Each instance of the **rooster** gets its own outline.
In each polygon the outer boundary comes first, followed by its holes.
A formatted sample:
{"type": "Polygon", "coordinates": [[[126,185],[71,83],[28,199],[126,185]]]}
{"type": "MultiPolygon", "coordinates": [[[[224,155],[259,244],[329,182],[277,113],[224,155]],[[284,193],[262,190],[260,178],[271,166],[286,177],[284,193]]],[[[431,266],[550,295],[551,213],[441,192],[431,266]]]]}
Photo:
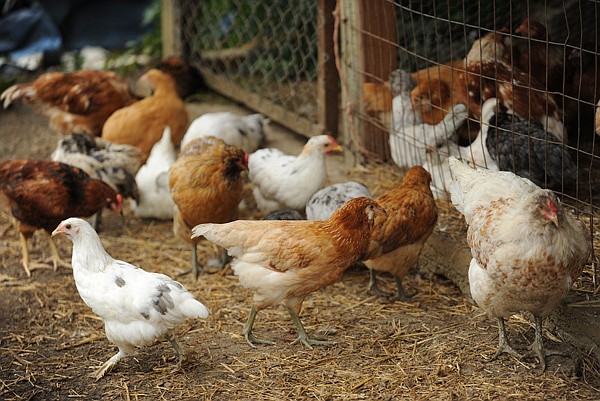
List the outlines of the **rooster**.
{"type": "Polygon", "coordinates": [[[285,304],[298,332],[298,341],[308,348],[318,344],[329,344],[329,342],[310,338],[307,334],[298,315],[304,300],[308,295],[338,281],[345,270],[364,256],[367,250],[372,227],[376,218],[385,216],[385,210],[373,200],[362,196],[349,201],[325,221],[255,221],[239,220],[224,224],[202,224],[193,228],[193,238],[202,236],[218,245],[226,248],[233,258],[232,268],[243,286],[255,292],[253,305],[243,331],[246,341],[253,347],[257,344],[274,344],[269,341],[256,338],[251,332],[257,312],[281,302],[285,304]]]}
{"type": "Polygon", "coordinates": [[[253,194],[259,209],[264,212],[283,209],[303,210],[312,195],[323,186],[327,178],[327,173],[325,161],[325,155],[330,154],[335,151],[341,151],[341,147],[333,137],[326,135],[319,135],[311,138],[305,145],[301,153],[297,156],[286,155],[277,149],[271,148],[260,149],[250,155],[248,165],[250,179],[254,185],[253,194]]]}
{"type": "Polygon", "coordinates": [[[50,128],[57,133],[66,134],[78,133],[93,136],[99,136],[105,122],[113,112],[136,101],[130,94],[126,80],[113,71],[79,70],[72,73],[54,72],[45,73],[33,82],[14,85],[5,90],[0,96],[5,109],[17,99],[27,103],[49,118],[50,128]]]}
{"type": "MultiPolygon", "coordinates": [[[[172,198],[175,205],[173,216],[173,229],[176,236],[192,244],[192,272],[197,280],[200,270],[198,264],[196,252],[197,239],[190,240],[190,229],[199,223],[225,223],[238,218],[238,205],[242,199],[243,183],[242,173],[247,170],[246,155],[244,151],[232,145],[228,145],[220,139],[212,137],[194,139],[182,150],[178,158],[170,168],[169,186],[172,198]]],[[[208,261],[210,265],[224,266],[227,261],[226,254],[223,253],[219,259],[208,261]]]]}
{"type": "Polygon", "coordinates": [[[265,131],[270,121],[260,114],[253,114],[246,116],[239,116],[229,112],[221,112],[217,113],[207,113],[195,119],[190,125],[181,143],[181,148],[185,147],[190,141],[196,138],[209,136],[213,136],[221,139],[228,144],[236,146],[249,153],[256,151],[265,142],[265,131]]]}
{"type": "Polygon", "coordinates": [[[184,322],[186,318],[208,318],[209,310],[179,283],[162,274],[147,272],[126,262],[113,259],[104,249],[97,233],[86,221],[76,218],[70,218],[61,222],[51,235],[63,234],[73,242],[72,260],[73,274],[77,289],[83,301],[103,320],[107,339],[117,346],[119,351],[94,372],[94,377],[98,380],[114,367],[121,359],[134,353],[135,349],[163,337],[169,341],[178,355],[178,368],[182,362],[184,354],[172,334],[170,330],[184,322]]]}
{"type": "Polygon", "coordinates": [[[406,300],[411,297],[404,293],[401,280],[417,262],[424,245],[427,240],[432,233],[438,218],[438,211],[430,188],[431,178],[430,174],[421,166],[413,166],[407,172],[400,186],[381,195],[376,200],[387,211],[387,218],[383,224],[375,227],[371,235],[372,242],[369,249],[368,256],[364,262],[371,272],[370,288],[381,296],[392,297],[379,289],[376,276],[378,271],[391,273],[396,280],[397,294],[391,298],[397,300],[406,300]]]}
{"type": "MultiPolygon", "coordinates": [[[[0,162],[0,191],[5,197],[13,215],[19,223],[19,233],[22,250],[22,263],[27,276],[31,276],[31,267],[39,267],[38,264],[30,265],[27,241],[37,229],[42,229],[48,234],[64,219],[71,216],[90,217],[106,206],[119,213],[122,207],[122,197],[103,181],[91,178],[81,169],[62,163],[46,160],[17,159],[0,162]]],[[[54,270],[63,263],[53,241],[49,238],[54,270]]]]}
{"type": "Polygon", "coordinates": [[[505,330],[504,319],[523,310],[532,313],[535,319],[535,339],[531,348],[544,371],[546,366],[542,335],[542,319],[553,311],[567,294],[572,284],[581,273],[591,251],[590,242],[584,226],[570,214],[551,190],[540,188],[527,179],[522,178],[510,172],[494,172],[473,169],[454,158],[449,158],[450,168],[456,180],[451,187],[452,204],[463,214],[468,225],[467,239],[473,257],[469,269],[469,282],[472,297],[479,306],[490,315],[498,320],[499,334],[499,345],[493,360],[503,353],[518,355],[508,342],[505,330]]]}

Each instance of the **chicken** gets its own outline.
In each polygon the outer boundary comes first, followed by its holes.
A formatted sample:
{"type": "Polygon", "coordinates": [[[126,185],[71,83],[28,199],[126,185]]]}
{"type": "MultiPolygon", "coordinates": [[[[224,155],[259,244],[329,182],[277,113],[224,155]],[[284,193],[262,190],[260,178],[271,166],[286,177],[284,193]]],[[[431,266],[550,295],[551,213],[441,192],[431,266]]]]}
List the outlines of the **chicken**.
{"type": "Polygon", "coordinates": [[[452,202],[465,217],[468,226],[467,239],[473,257],[469,269],[469,283],[472,297],[485,312],[498,320],[499,334],[499,345],[493,360],[503,353],[517,354],[507,341],[504,319],[521,311],[530,312],[535,317],[535,338],[531,349],[545,371],[546,363],[542,334],[542,319],[553,311],[567,294],[572,284],[581,273],[591,251],[590,240],[587,236],[585,227],[570,214],[551,190],[540,188],[528,180],[509,172],[493,172],[472,169],[454,158],[450,158],[450,167],[456,180],[451,189],[452,202]]]}
{"type": "MultiPolygon", "coordinates": [[[[200,270],[198,264],[196,252],[197,239],[190,239],[190,229],[199,223],[225,223],[238,218],[238,205],[242,199],[243,183],[242,172],[247,169],[246,154],[239,148],[227,144],[220,139],[212,137],[194,139],[182,150],[178,158],[170,168],[169,186],[172,198],[175,205],[173,216],[173,229],[176,236],[190,243],[192,247],[192,271],[196,280],[200,270]]],[[[223,266],[228,261],[224,252],[219,259],[209,261],[210,265],[218,265],[223,266]]]]}
{"type": "Polygon", "coordinates": [[[71,134],[60,139],[56,148],[51,155],[52,160],[80,168],[92,178],[99,179],[105,182],[117,192],[121,194],[124,198],[139,199],[138,189],[135,180],[135,176],[141,164],[142,154],[138,148],[128,145],[113,144],[101,138],[95,138],[81,134],[71,134]]]}
{"type": "Polygon", "coordinates": [[[362,196],[349,201],[325,221],[253,221],[239,220],[224,224],[202,224],[193,228],[193,237],[197,238],[202,236],[220,246],[225,247],[233,258],[232,269],[239,278],[241,285],[254,292],[254,302],[243,331],[246,340],[251,346],[274,343],[256,338],[252,332],[253,325],[257,312],[271,306],[283,302],[296,326],[298,333],[297,340],[309,348],[318,344],[329,344],[329,342],[310,338],[307,334],[299,317],[303,301],[310,294],[338,281],[345,270],[364,256],[369,244],[369,237],[376,218],[385,216],[385,211],[373,200],[362,196]]]}
{"type": "Polygon", "coordinates": [[[49,118],[49,125],[52,130],[58,133],[65,134],[79,133],[94,136],[100,135],[105,122],[113,112],[132,103],[136,100],[129,92],[127,81],[113,71],[80,70],[72,73],[54,72],[45,73],[33,82],[14,85],[6,89],[0,96],[5,109],[18,99],[32,106],[41,113],[49,118]]]}
{"type": "MultiPolygon", "coordinates": [[[[14,217],[18,220],[20,241],[22,249],[22,263],[28,277],[31,276],[31,268],[40,266],[30,264],[27,241],[37,229],[43,229],[49,234],[63,219],[73,216],[88,217],[96,213],[106,206],[117,212],[121,212],[122,204],[122,196],[118,194],[107,184],[100,180],[90,178],[85,172],[78,168],[62,163],[46,160],[17,159],[0,162],[0,191],[3,195],[14,217]]],[[[52,255],[54,271],[62,262],[53,240],[49,239],[52,255]]]]}
{"type": "Polygon", "coordinates": [[[203,78],[199,72],[179,56],[171,56],[163,59],[157,64],[155,68],[171,75],[174,79],[176,83],[177,92],[180,98],[184,99],[203,89],[207,88],[203,78]]]}
{"type": "Polygon", "coordinates": [[[175,161],[178,156],[171,140],[171,131],[169,127],[165,127],[161,140],[154,145],[146,162],[138,171],[135,178],[139,193],[139,200],[131,202],[130,206],[136,216],[144,218],[168,219],[172,219],[174,204],[170,193],[169,184],[169,170],[171,166],[175,161]]]}
{"type": "Polygon", "coordinates": [[[515,31],[520,36],[513,36],[510,40],[512,47],[513,57],[515,66],[524,72],[529,74],[537,81],[541,84],[542,88],[551,92],[565,93],[565,71],[571,76],[568,66],[565,62],[565,46],[553,43],[548,34],[546,27],[540,22],[527,18],[521,24],[515,31]]]}
{"type": "Polygon", "coordinates": [[[102,130],[102,138],[114,143],[138,146],[144,155],[144,163],[154,144],[160,140],[165,126],[171,127],[171,138],[175,146],[179,146],[188,124],[188,116],[183,102],[178,96],[174,79],[168,74],[152,68],[140,78],[141,82],[146,83],[154,89],[153,94],[129,106],[118,110],[109,117],[102,130]]]}
{"type": "Polygon", "coordinates": [[[371,243],[368,254],[364,261],[371,273],[370,287],[380,296],[391,297],[391,295],[380,290],[377,283],[377,272],[387,272],[392,274],[395,278],[398,293],[391,299],[400,300],[405,300],[409,298],[404,292],[401,280],[417,263],[424,244],[432,233],[438,218],[437,207],[430,188],[431,178],[430,174],[421,166],[413,166],[407,172],[400,186],[381,195],[375,200],[387,211],[387,218],[383,224],[375,226],[371,234],[371,243]]]}
{"type": "Polygon", "coordinates": [[[456,132],[463,124],[467,118],[467,110],[464,104],[455,104],[451,109],[438,124],[432,125],[425,123],[417,124],[413,126],[398,128],[390,132],[389,141],[392,159],[399,167],[406,168],[416,165],[423,164],[427,158],[428,153],[452,140],[456,132]]]}
{"type": "Polygon", "coordinates": [[[327,220],[335,211],[349,200],[359,197],[365,197],[372,198],[371,194],[366,186],[358,182],[351,181],[331,185],[316,192],[310,199],[306,206],[306,214],[307,220],[327,220]]]}
{"type": "Polygon", "coordinates": [[[514,171],[517,175],[530,179],[539,186],[547,188],[561,188],[561,186],[570,186],[577,180],[577,170],[568,151],[561,142],[557,142],[553,135],[547,132],[539,121],[529,121],[512,114],[496,109],[495,100],[490,98],[484,105],[494,111],[492,117],[487,120],[488,127],[485,144],[489,154],[500,170],[514,171]]]}
{"type": "Polygon", "coordinates": [[[392,119],[391,126],[392,130],[396,130],[400,128],[411,126],[422,123],[422,118],[421,113],[415,113],[412,107],[411,98],[411,91],[416,86],[416,82],[414,81],[409,73],[400,69],[396,69],[390,75],[390,82],[391,92],[393,96],[391,103],[392,103],[392,119]]]}
{"type": "Polygon", "coordinates": [[[201,137],[212,136],[220,138],[227,143],[238,147],[249,153],[256,151],[265,142],[265,130],[269,124],[269,120],[260,114],[254,114],[246,116],[239,116],[230,112],[220,112],[218,113],[208,113],[201,116],[194,120],[190,125],[181,142],[181,148],[185,147],[191,140],[201,137]]]}
{"type": "Polygon", "coordinates": [[[502,31],[492,31],[475,40],[471,46],[464,59],[466,64],[473,62],[494,62],[511,63],[511,48],[509,43],[508,43],[510,36],[507,31],[500,30],[502,31]]]}
{"type": "Polygon", "coordinates": [[[248,165],[250,179],[254,185],[253,194],[259,209],[265,213],[275,210],[286,209],[303,210],[312,195],[323,186],[327,178],[325,155],[342,149],[333,137],[326,135],[319,135],[311,138],[305,145],[301,153],[297,156],[286,155],[278,149],[272,148],[260,149],[250,155],[248,165]]]}
{"type": "Polygon", "coordinates": [[[103,320],[107,339],[118,347],[118,352],[93,373],[97,381],[114,367],[121,359],[134,353],[136,348],[143,346],[163,337],[171,343],[179,358],[178,368],[182,362],[184,355],[170,330],[185,322],[185,318],[208,318],[209,310],[178,282],[165,275],[149,272],[123,261],[113,259],[105,250],[96,231],[84,220],[76,218],[70,218],[61,222],[51,235],[63,234],[73,242],[72,260],[73,274],[77,289],[83,301],[103,320]]]}
{"type": "Polygon", "coordinates": [[[283,209],[285,210],[278,210],[270,212],[264,217],[264,220],[305,220],[301,213],[296,210],[283,209]]]}
{"type": "Polygon", "coordinates": [[[487,62],[478,63],[474,62],[467,65],[467,72],[459,72],[458,77],[466,82],[469,99],[470,113],[475,118],[479,118],[481,113],[480,107],[486,100],[496,97],[502,106],[513,115],[533,121],[539,121],[545,130],[551,133],[562,142],[566,142],[567,137],[560,113],[556,102],[552,96],[542,88],[541,84],[524,72],[503,63],[487,62]]]}

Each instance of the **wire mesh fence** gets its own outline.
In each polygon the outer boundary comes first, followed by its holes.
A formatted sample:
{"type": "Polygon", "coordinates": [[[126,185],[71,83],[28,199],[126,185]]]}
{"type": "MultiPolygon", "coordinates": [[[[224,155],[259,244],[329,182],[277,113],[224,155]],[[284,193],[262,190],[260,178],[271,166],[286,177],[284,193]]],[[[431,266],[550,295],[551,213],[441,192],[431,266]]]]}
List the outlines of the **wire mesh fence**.
{"type": "Polygon", "coordinates": [[[498,170],[511,170],[557,192],[589,223],[592,242],[600,235],[595,221],[600,195],[598,164],[596,105],[599,99],[599,2],[588,0],[471,1],[425,0],[365,0],[273,1],[212,0],[200,2],[179,2],[185,51],[216,89],[306,135],[337,131],[337,115],[342,116],[339,134],[361,160],[393,161],[401,167],[422,164],[431,172],[437,197],[446,198],[451,175],[446,161],[451,154],[480,167],[498,170]],[[336,115],[335,123],[325,123],[324,115],[336,115]],[[338,78],[342,102],[338,102],[338,78]]]}
{"type": "Polygon", "coordinates": [[[331,129],[319,116],[318,82],[324,65],[328,62],[327,55],[320,57],[318,44],[320,31],[324,25],[318,14],[317,2],[311,1],[294,2],[261,0],[249,2],[241,0],[210,0],[199,2],[179,2],[182,24],[182,37],[191,61],[198,67],[213,88],[259,111],[263,111],[276,121],[308,136],[319,134],[331,129]]]}

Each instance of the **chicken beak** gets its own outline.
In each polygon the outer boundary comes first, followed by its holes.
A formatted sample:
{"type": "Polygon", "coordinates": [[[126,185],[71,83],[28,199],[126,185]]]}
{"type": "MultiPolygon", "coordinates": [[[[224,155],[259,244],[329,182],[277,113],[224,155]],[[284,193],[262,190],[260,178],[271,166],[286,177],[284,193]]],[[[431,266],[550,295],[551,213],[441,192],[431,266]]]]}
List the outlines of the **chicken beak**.
{"type": "Polygon", "coordinates": [[[65,231],[63,229],[62,223],[57,226],[57,227],[51,234],[52,238],[53,237],[59,234],[65,234],[65,231]]]}

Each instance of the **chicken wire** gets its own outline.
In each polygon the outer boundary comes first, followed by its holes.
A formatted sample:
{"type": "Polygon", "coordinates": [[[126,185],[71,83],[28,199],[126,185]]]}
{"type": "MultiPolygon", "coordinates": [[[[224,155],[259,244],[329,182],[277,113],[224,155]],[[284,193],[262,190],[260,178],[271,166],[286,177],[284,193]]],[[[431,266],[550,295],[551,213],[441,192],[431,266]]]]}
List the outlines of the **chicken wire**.
{"type": "Polygon", "coordinates": [[[201,71],[209,85],[218,91],[267,115],[276,121],[294,129],[307,136],[321,134],[324,129],[318,122],[317,85],[318,71],[317,32],[317,2],[311,1],[296,2],[264,0],[253,1],[235,0],[209,0],[197,2],[179,2],[183,42],[191,62],[201,71]]]}

